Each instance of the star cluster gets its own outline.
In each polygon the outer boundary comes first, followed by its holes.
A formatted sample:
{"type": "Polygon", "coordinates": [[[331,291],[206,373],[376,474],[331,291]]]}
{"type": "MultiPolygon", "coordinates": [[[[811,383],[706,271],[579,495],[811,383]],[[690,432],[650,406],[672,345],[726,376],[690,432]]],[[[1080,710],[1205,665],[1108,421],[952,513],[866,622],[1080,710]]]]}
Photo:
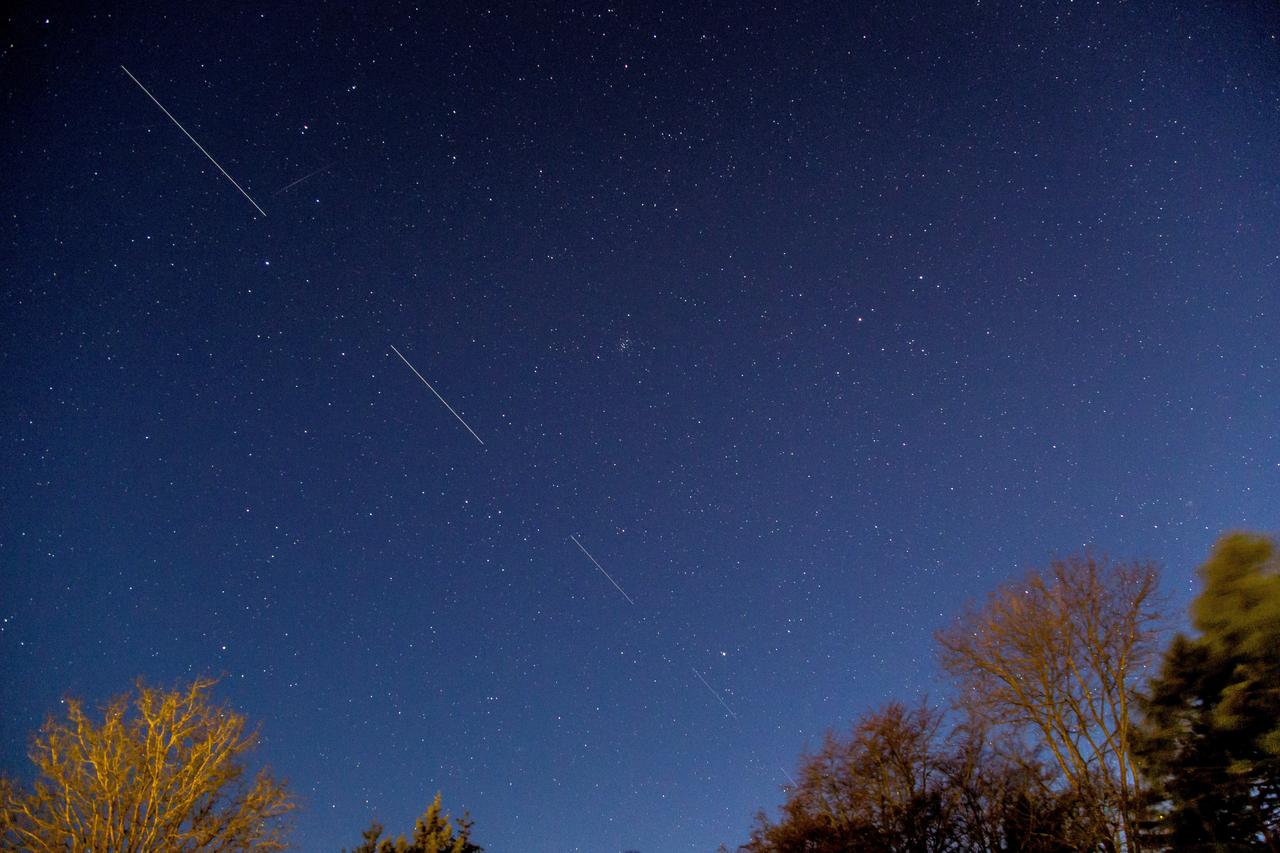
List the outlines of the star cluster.
{"type": "Polygon", "coordinates": [[[1163,561],[1174,606],[1186,603],[1197,562],[1225,528],[1275,529],[1280,498],[1280,65],[1280,13],[1269,3],[797,3],[785,4],[365,4],[352,7],[55,9],[14,13],[0,56],[6,100],[3,348],[6,467],[0,549],[0,767],[23,773],[25,737],[67,692],[99,701],[132,683],[222,673],[221,694],[263,726],[261,754],[304,798],[295,840],[304,851],[351,847],[372,818],[403,827],[442,789],[447,808],[472,811],[478,841],[491,851],[707,851],[743,839],[755,808],[776,804],[798,752],[863,709],[893,696],[942,693],[930,638],[965,601],[1026,566],[1082,547],[1163,561]],[[263,217],[121,70],[122,63],[268,215],[263,217]]]}

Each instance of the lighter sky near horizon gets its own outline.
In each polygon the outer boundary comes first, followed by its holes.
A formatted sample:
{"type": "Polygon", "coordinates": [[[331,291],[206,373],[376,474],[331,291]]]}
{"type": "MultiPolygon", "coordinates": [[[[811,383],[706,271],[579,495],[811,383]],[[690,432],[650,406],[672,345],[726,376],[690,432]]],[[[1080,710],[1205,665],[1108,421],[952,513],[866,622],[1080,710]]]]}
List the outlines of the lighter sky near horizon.
{"type": "Polygon", "coordinates": [[[802,749],[891,698],[946,697],[931,638],[970,599],[1050,558],[1082,550],[1161,562],[1172,615],[1181,616],[1213,540],[1230,528],[1280,532],[1280,12],[1273,3],[987,3],[454,5],[445,10],[388,3],[311,10],[133,4],[109,15],[68,5],[14,12],[1,54],[6,98],[3,357],[6,458],[0,558],[0,771],[26,774],[25,740],[67,692],[97,703],[133,683],[223,674],[217,693],[263,726],[259,753],[303,798],[294,840],[306,852],[352,847],[373,818],[403,833],[439,789],[449,811],[469,809],[489,853],[703,852],[745,841],[756,808],[775,808],[802,749]]]}

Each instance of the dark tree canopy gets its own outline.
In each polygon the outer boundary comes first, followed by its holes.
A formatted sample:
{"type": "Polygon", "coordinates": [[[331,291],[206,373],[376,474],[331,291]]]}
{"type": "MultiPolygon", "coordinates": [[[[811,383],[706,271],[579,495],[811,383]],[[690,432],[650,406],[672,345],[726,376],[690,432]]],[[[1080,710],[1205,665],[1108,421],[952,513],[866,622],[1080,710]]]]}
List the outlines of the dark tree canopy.
{"type": "Polygon", "coordinates": [[[1280,555],[1274,541],[1256,535],[1234,534],[1222,537],[1200,572],[1205,587],[1191,608],[1196,637],[1177,636],[1166,651],[1159,674],[1151,683],[1144,706],[1145,720],[1139,753],[1145,769],[1166,802],[1165,826],[1170,844],[1177,850],[1277,849],[1280,845],[1280,555]]]}
{"type": "Polygon", "coordinates": [[[926,706],[889,705],[859,717],[849,738],[829,735],[820,750],[804,757],[776,822],[761,812],[741,853],[853,853],[860,850],[911,853],[1133,853],[1174,851],[1178,853],[1280,853],[1280,546],[1267,536],[1238,533],[1222,537],[1200,570],[1203,586],[1191,609],[1193,636],[1178,635],[1161,651],[1155,647],[1157,568],[1151,563],[1114,564],[1085,556],[1052,562],[1049,569],[1001,586],[938,636],[944,667],[955,679],[954,726],[945,732],[945,715],[926,706]]]}
{"type": "Polygon", "coordinates": [[[1078,799],[1061,788],[1055,767],[1018,748],[1003,753],[992,747],[987,731],[963,725],[946,735],[944,714],[923,704],[913,707],[894,702],[859,719],[848,739],[829,734],[820,750],[803,758],[797,774],[799,784],[790,790],[777,823],[760,812],[748,843],[739,848],[740,853],[847,853],[861,850],[906,853],[987,853],[991,851],[1021,851],[1025,853],[1060,853],[1098,848],[1105,839],[1096,836],[1078,799]]]}
{"type": "Polygon", "coordinates": [[[447,813],[442,815],[441,795],[438,791],[432,803],[417,821],[411,841],[400,836],[393,840],[381,837],[385,828],[376,822],[362,834],[363,843],[350,853],[482,853],[483,848],[471,842],[472,822],[466,814],[455,823],[447,813]]]}

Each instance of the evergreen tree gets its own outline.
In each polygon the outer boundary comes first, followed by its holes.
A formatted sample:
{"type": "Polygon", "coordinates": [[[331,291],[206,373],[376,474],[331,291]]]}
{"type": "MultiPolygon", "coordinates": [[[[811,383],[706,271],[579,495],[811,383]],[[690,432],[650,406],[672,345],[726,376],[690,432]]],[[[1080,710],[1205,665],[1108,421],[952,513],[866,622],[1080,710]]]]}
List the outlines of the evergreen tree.
{"type": "Polygon", "coordinates": [[[381,837],[385,827],[376,822],[362,834],[363,844],[355,849],[351,853],[482,853],[483,848],[473,843],[470,839],[473,823],[466,813],[455,823],[447,813],[442,816],[441,795],[438,791],[433,801],[416,823],[412,842],[406,841],[402,835],[393,840],[381,837]]]}
{"type": "Polygon", "coordinates": [[[1275,542],[1265,537],[1238,533],[1222,537],[1200,572],[1205,587],[1191,607],[1196,637],[1177,636],[1165,653],[1159,676],[1152,681],[1144,706],[1143,734],[1139,751],[1147,773],[1163,797],[1164,833],[1173,849],[1191,851],[1280,850],[1280,571],[1280,557],[1275,542]]]}

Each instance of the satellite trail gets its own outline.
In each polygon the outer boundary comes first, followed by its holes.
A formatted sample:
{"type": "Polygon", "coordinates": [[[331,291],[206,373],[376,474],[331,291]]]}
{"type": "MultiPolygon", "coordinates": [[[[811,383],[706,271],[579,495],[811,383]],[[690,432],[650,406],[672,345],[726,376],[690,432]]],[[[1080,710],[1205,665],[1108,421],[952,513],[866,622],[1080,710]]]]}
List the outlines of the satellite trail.
{"type": "Polygon", "coordinates": [[[394,345],[390,345],[391,348],[399,357],[467,430],[483,447],[484,443],[476,433],[454,409],[399,351],[394,345]]]}
{"type": "Polygon", "coordinates": [[[695,675],[732,717],[737,718],[736,714],[727,704],[721,696],[706,680],[697,669],[691,667],[695,675]]]}
{"type": "Polygon", "coordinates": [[[331,168],[334,164],[330,163],[299,178],[272,194],[278,195],[307,180],[331,168]]]}
{"type": "Polygon", "coordinates": [[[571,539],[596,567],[617,589],[630,604],[634,605],[635,603],[631,598],[600,564],[574,536],[570,536],[571,539]]]}
{"type": "Polygon", "coordinates": [[[146,88],[125,66],[121,65],[122,69],[142,90],[198,148],[257,210],[265,218],[267,214],[209,153],[146,88]]]}

